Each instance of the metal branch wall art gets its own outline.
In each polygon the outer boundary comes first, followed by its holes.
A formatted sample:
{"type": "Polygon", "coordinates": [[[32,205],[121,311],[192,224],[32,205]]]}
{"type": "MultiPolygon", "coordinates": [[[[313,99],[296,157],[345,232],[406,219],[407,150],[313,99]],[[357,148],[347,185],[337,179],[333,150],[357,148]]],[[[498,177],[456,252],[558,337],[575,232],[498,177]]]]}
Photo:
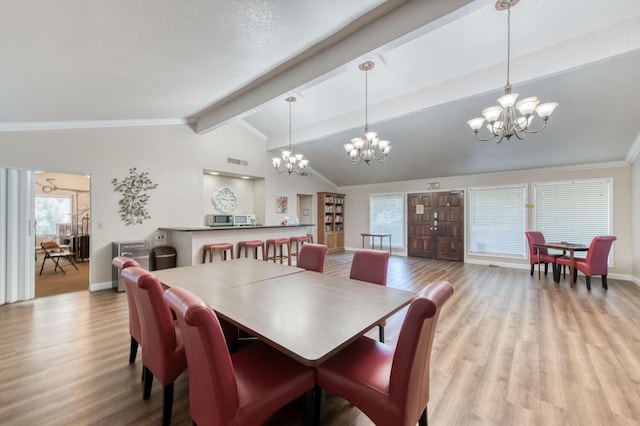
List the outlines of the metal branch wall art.
{"type": "Polygon", "coordinates": [[[148,176],[148,172],[142,172],[138,173],[135,167],[129,170],[129,176],[120,181],[114,178],[111,182],[114,186],[114,191],[122,193],[122,198],[119,202],[119,210],[120,216],[126,225],[142,224],[143,220],[151,218],[145,208],[150,198],[146,191],[157,188],[157,184],[152,183],[148,176]]]}

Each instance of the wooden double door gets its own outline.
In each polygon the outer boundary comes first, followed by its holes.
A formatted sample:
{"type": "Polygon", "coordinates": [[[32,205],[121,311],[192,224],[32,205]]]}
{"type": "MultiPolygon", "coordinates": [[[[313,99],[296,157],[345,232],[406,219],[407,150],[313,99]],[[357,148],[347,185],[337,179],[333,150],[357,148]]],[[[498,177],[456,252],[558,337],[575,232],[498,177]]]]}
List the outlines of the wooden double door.
{"type": "Polygon", "coordinates": [[[463,192],[438,192],[414,194],[408,194],[408,255],[412,256],[446,260],[463,261],[464,257],[464,199],[463,192]]]}

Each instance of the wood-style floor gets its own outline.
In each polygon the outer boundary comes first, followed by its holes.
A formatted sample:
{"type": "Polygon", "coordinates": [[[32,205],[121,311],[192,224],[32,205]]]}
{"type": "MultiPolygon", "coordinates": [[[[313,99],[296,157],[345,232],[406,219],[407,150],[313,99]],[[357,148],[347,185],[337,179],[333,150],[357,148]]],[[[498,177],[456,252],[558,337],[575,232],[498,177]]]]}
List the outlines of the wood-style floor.
{"type": "MultiPolygon", "coordinates": [[[[610,279],[607,292],[601,288],[599,279],[593,279],[591,292],[587,292],[583,275],[573,290],[566,279],[556,285],[550,275],[539,280],[527,271],[412,258],[391,257],[388,286],[416,291],[434,280],[445,279],[453,284],[455,292],[441,313],[431,361],[431,396],[428,408],[430,425],[640,425],[640,287],[628,282],[610,279]]],[[[134,366],[128,364],[129,335],[126,297],[123,293],[84,291],[37,299],[0,307],[0,425],[67,425],[90,424],[119,425],[160,425],[162,397],[161,386],[155,381],[151,398],[143,402],[140,354],[134,366]]],[[[359,410],[340,398],[328,396],[325,408],[325,425],[368,425],[372,424],[359,410]]],[[[188,409],[188,377],[184,374],[176,383],[172,425],[191,425],[188,409]]],[[[327,256],[325,273],[348,276],[352,253],[327,256]]],[[[268,423],[274,425],[300,424],[302,403],[295,403],[280,412],[268,423]]],[[[404,310],[391,318],[386,331],[387,343],[395,345],[404,310]]]]}

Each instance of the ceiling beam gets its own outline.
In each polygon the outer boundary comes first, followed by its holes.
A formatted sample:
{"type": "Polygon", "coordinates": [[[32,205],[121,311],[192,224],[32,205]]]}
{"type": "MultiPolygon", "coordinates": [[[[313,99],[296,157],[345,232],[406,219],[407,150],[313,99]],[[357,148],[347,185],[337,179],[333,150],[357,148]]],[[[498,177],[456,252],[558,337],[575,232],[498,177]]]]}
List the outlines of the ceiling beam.
{"type": "MultiPolygon", "coordinates": [[[[221,100],[191,118],[196,120],[195,129],[198,134],[203,134],[214,130],[232,120],[248,115],[263,105],[276,100],[286,93],[313,85],[332,76],[353,61],[367,54],[381,54],[390,49],[444,25],[457,17],[468,13],[472,0],[390,0],[357,20],[329,38],[315,45],[300,55],[261,77],[240,90],[221,100]]],[[[474,8],[481,7],[482,2],[475,2],[474,8]]]]}

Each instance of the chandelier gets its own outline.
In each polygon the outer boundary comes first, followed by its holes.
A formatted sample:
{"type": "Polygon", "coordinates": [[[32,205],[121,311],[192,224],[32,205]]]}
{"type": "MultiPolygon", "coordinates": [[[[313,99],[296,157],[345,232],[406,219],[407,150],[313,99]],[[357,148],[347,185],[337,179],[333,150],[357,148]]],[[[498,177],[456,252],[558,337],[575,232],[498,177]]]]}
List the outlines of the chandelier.
{"type": "Polygon", "coordinates": [[[537,133],[544,129],[550,116],[558,104],[554,102],[540,104],[540,100],[536,97],[529,97],[516,102],[519,94],[511,92],[512,88],[509,82],[510,62],[510,8],[517,4],[520,0],[498,0],[495,5],[496,9],[500,11],[507,9],[507,80],[504,89],[504,96],[497,99],[500,106],[494,106],[486,108],[482,112],[483,117],[473,118],[467,122],[475,134],[476,139],[482,141],[494,140],[499,144],[504,138],[508,140],[513,136],[521,140],[529,133],[537,133]],[[535,118],[534,111],[542,121],[541,126],[532,130],[531,126],[535,118]],[[479,135],[480,130],[486,120],[486,127],[490,133],[486,138],[479,135]]]}
{"type": "Polygon", "coordinates": [[[289,141],[288,150],[283,150],[281,153],[281,158],[276,157],[272,159],[272,163],[277,173],[282,175],[285,171],[290,175],[294,172],[297,174],[303,174],[305,168],[309,162],[309,160],[303,158],[303,154],[293,154],[291,139],[292,141],[291,112],[291,104],[296,101],[296,97],[290,96],[284,100],[289,103],[289,141]]]}
{"type": "Polygon", "coordinates": [[[369,131],[368,122],[368,112],[367,108],[368,100],[368,71],[374,68],[374,63],[371,61],[367,61],[359,65],[360,70],[365,71],[365,120],[364,137],[358,137],[351,139],[350,143],[345,144],[344,148],[350,159],[355,165],[359,164],[363,161],[368,164],[372,159],[378,162],[382,162],[386,161],[387,155],[391,148],[390,142],[386,140],[380,140],[376,132],[369,131]]]}

